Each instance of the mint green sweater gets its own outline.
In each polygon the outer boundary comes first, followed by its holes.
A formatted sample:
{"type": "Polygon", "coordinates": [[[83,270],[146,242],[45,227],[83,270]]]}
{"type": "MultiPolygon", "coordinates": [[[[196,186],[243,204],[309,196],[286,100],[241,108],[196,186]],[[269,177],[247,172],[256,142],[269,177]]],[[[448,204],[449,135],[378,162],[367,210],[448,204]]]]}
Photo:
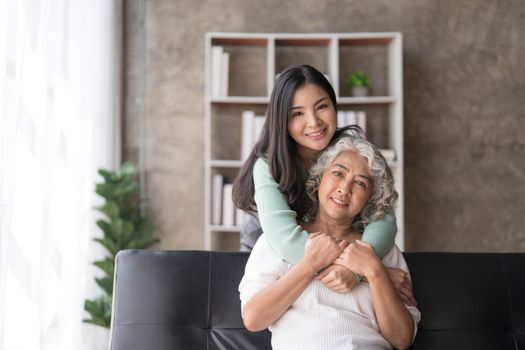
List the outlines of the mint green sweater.
{"type": "MultiPolygon", "coordinates": [[[[290,209],[285,196],[281,193],[276,182],[270,173],[267,162],[260,157],[254,165],[253,178],[255,189],[255,200],[261,227],[273,249],[283,258],[290,263],[294,264],[300,260],[304,254],[304,246],[309,234],[298,225],[296,219],[296,213],[290,209]]],[[[388,214],[379,220],[371,223],[366,226],[362,239],[373,246],[378,256],[383,257],[391,248],[394,244],[394,240],[397,230],[395,215],[388,214]]]]}

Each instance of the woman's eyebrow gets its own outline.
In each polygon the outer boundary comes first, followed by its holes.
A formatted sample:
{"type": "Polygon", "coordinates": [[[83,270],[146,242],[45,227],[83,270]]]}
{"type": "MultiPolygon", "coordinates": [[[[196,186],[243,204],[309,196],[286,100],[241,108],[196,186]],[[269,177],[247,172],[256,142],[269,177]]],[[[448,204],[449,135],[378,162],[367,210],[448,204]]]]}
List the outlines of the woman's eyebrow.
{"type": "Polygon", "coordinates": [[[347,171],[349,171],[349,169],[345,166],[339,163],[335,163],[334,166],[341,168],[347,171]]]}
{"type": "Polygon", "coordinates": [[[363,174],[359,174],[356,176],[362,177],[368,180],[368,181],[373,182],[373,179],[369,176],[363,174]]]}
{"type": "MultiPolygon", "coordinates": [[[[333,166],[341,168],[347,171],[349,171],[349,168],[344,165],[339,163],[334,163],[333,166]]],[[[366,179],[369,181],[373,181],[373,180],[370,176],[363,174],[359,174],[355,175],[366,179]]]]}
{"type": "MultiPolygon", "coordinates": [[[[323,101],[327,99],[326,97],[323,97],[321,98],[314,103],[314,105],[316,105],[323,101]]],[[[302,106],[294,106],[290,108],[292,109],[290,110],[305,108],[302,106]]]]}
{"type": "Polygon", "coordinates": [[[327,99],[327,97],[323,97],[321,98],[314,103],[314,105],[316,105],[323,101],[327,99]]]}

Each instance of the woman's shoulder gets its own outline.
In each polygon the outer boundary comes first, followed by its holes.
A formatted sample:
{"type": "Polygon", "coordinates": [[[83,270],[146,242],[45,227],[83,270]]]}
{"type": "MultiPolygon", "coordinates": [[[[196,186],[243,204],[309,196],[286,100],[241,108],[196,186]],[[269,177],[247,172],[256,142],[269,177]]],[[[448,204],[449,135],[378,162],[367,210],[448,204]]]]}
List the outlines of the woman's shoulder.
{"type": "Polygon", "coordinates": [[[398,246],[394,244],[388,253],[384,256],[382,260],[385,266],[390,267],[399,267],[405,269],[404,266],[406,266],[406,263],[402,253],[398,246]]]}
{"type": "Polygon", "coordinates": [[[254,179],[266,178],[271,177],[272,179],[267,161],[267,160],[262,157],[259,157],[254,164],[253,169],[253,173],[254,179]]]}
{"type": "Polygon", "coordinates": [[[288,264],[280,257],[267,239],[265,234],[263,233],[258,239],[253,248],[250,255],[250,259],[258,261],[264,265],[268,266],[277,267],[277,266],[281,269],[288,264]]]}
{"type": "Polygon", "coordinates": [[[258,157],[254,164],[254,170],[259,169],[268,169],[268,164],[266,159],[262,157],[258,157]]]}

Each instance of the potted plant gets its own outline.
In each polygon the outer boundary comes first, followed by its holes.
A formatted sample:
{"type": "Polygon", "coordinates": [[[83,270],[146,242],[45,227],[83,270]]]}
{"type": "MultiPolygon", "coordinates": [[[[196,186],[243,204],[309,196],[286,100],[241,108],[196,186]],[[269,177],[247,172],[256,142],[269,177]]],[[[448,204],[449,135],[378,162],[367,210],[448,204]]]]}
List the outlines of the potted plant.
{"type": "Polygon", "coordinates": [[[84,307],[90,316],[85,322],[108,328],[110,328],[114,272],[115,266],[114,262],[116,254],[122,249],[144,249],[159,241],[153,237],[153,226],[150,220],[140,213],[138,195],[138,185],[134,178],[136,168],[130,163],[124,163],[121,167],[119,172],[112,172],[101,169],[97,172],[104,178],[104,182],[96,184],[95,192],[105,199],[105,203],[96,209],[105,215],[106,219],[97,220],[97,226],[103,231],[103,237],[93,239],[105,248],[109,255],[103,260],[92,263],[104,272],[104,277],[94,279],[103,292],[101,296],[93,300],[86,300],[84,307]]]}
{"type": "Polygon", "coordinates": [[[362,70],[358,70],[347,77],[346,82],[349,89],[351,90],[352,96],[361,97],[368,96],[371,85],[371,80],[367,74],[362,70]]]}

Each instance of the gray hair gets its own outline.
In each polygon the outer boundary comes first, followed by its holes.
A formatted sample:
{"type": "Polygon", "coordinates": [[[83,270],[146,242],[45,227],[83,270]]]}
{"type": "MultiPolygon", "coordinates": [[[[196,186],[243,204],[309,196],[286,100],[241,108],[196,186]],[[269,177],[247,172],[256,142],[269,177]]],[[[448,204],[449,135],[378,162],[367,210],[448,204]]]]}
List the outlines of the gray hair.
{"type": "Polygon", "coordinates": [[[331,146],[321,153],[315,164],[311,167],[309,177],[306,183],[306,190],[313,203],[313,207],[309,214],[310,220],[315,217],[318,207],[318,191],[321,178],[324,172],[333,162],[338,155],[346,151],[354,151],[359,155],[367,159],[369,169],[373,182],[373,192],[365,205],[358,218],[355,219],[352,226],[356,229],[363,230],[364,226],[374,221],[383,217],[387,211],[391,211],[394,207],[398,197],[394,187],[394,180],[392,172],[380,150],[359,133],[353,130],[348,130],[331,146]]]}

